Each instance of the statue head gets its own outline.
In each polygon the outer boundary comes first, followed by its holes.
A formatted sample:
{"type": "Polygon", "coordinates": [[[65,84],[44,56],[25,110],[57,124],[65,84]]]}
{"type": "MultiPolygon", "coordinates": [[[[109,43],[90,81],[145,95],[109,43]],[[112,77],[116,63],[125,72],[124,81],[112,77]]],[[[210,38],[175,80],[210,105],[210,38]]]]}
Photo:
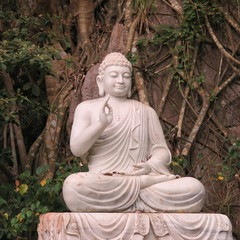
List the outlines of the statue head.
{"type": "MultiPolygon", "coordinates": [[[[108,54],[104,59],[100,65],[98,70],[97,83],[99,90],[99,94],[100,96],[104,96],[105,94],[104,83],[103,85],[104,77],[104,73],[107,68],[112,66],[116,66],[125,67],[129,69],[129,73],[131,74],[132,70],[132,65],[128,60],[123,54],[117,52],[113,52],[113,53],[108,54]]],[[[127,96],[130,97],[131,95],[131,88],[130,86],[127,96]]]]}

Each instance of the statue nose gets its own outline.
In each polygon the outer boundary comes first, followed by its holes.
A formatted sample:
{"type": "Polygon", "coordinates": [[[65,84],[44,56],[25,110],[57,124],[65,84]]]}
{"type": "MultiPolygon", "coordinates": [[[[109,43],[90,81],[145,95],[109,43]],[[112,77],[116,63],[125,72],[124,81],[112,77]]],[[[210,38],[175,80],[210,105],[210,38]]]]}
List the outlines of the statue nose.
{"type": "Polygon", "coordinates": [[[117,80],[118,83],[123,83],[123,77],[121,76],[119,76],[117,80]]]}

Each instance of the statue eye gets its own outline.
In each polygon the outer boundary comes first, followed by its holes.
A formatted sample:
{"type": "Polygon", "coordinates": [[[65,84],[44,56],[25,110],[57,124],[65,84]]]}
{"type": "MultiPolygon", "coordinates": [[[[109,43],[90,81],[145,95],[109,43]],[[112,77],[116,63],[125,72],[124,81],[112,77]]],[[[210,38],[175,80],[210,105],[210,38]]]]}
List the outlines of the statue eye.
{"type": "Polygon", "coordinates": [[[111,72],[110,75],[112,77],[117,77],[119,75],[115,72],[111,72]]]}
{"type": "Polygon", "coordinates": [[[132,77],[128,74],[124,74],[123,77],[125,78],[129,78],[132,77]]]}

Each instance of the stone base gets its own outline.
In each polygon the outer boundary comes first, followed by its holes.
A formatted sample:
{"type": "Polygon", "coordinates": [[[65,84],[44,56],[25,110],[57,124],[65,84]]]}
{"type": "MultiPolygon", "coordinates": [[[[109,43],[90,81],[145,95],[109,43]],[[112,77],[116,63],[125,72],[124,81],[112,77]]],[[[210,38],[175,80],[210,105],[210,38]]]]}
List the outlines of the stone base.
{"type": "Polygon", "coordinates": [[[38,226],[38,240],[111,240],[182,240],[232,240],[232,226],[227,216],[220,214],[210,214],[198,213],[194,214],[178,213],[78,213],[70,212],[68,213],[46,213],[40,217],[40,222],[38,226]]]}

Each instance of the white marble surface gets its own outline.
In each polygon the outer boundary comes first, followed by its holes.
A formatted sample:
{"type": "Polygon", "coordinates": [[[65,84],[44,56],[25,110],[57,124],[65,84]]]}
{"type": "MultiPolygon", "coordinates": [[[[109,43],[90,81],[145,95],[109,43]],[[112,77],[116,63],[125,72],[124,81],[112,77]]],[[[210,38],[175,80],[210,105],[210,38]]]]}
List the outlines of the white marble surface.
{"type": "Polygon", "coordinates": [[[40,217],[40,222],[38,226],[38,240],[111,240],[182,240],[232,240],[232,227],[230,221],[225,215],[217,214],[211,214],[197,213],[193,214],[179,213],[75,213],[49,213],[45,214],[40,217]]]}
{"type": "Polygon", "coordinates": [[[201,182],[193,178],[178,178],[169,171],[168,167],[171,162],[171,154],[168,148],[159,119],[154,109],[139,102],[128,98],[131,92],[131,64],[121,53],[112,53],[107,55],[99,68],[99,73],[96,80],[99,88],[100,98],[83,102],[78,105],[75,112],[70,141],[70,147],[73,154],[79,156],[88,152],[89,172],[73,174],[66,179],[63,186],[63,194],[64,200],[70,211],[77,212],[112,212],[116,211],[127,212],[141,211],[154,212],[175,212],[179,211],[188,212],[199,212],[204,204],[205,190],[201,182]]]}
{"type": "Polygon", "coordinates": [[[225,216],[218,214],[205,214],[195,213],[200,211],[204,203],[205,189],[201,182],[196,179],[188,177],[178,178],[169,171],[168,167],[171,161],[171,154],[167,146],[161,125],[158,116],[152,108],[137,101],[128,99],[131,92],[131,64],[122,54],[114,53],[108,55],[100,66],[97,81],[101,98],[80,103],[75,112],[70,142],[71,151],[77,156],[88,153],[89,167],[89,172],[82,172],[70,175],[65,181],[63,187],[63,196],[66,204],[73,213],[48,213],[41,216],[38,228],[39,240],[111,240],[213,240],[232,240],[230,220],[225,216]]]}

